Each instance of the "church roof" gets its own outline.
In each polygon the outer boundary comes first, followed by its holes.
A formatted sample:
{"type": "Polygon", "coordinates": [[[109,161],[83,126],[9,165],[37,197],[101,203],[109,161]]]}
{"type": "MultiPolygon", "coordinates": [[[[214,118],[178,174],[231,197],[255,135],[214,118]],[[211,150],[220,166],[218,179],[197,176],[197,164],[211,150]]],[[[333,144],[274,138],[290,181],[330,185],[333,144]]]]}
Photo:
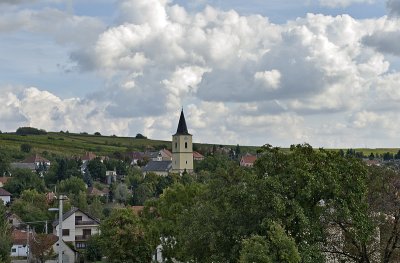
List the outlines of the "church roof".
{"type": "Polygon", "coordinates": [[[171,170],[172,166],[172,162],[170,161],[150,161],[146,166],[142,168],[142,171],[145,172],[168,172],[171,170]]]}
{"type": "Polygon", "coordinates": [[[191,135],[188,132],[188,131],[184,115],[183,110],[184,109],[182,109],[178,125],[177,131],[175,135],[191,135]]]}

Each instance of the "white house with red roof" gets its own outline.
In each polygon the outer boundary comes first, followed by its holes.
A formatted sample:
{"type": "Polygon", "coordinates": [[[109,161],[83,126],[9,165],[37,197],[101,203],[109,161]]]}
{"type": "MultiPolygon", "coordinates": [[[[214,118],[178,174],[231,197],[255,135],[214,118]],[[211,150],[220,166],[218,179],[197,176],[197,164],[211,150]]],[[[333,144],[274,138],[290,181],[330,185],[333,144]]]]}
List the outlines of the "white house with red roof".
{"type": "Polygon", "coordinates": [[[1,199],[3,203],[6,204],[10,202],[11,200],[11,195],[12,197],[11,193],[10,193],[3,188],[0,188],[0,201],[1,199]]]}
{"type": "Polygon", "coordinates": [[[247,155],[242,156],[240,162],[240,166],[245,167],[253,167],[255,160],[256,162],[257,156],[249,154],[245,154],[247,155]]]}
{"type": "Polygon", "coordinates": [[[203,155],[196,151],[193,151],[193,160],[198,161],[200,161],[204,160],[205,157],[203,155]]]}

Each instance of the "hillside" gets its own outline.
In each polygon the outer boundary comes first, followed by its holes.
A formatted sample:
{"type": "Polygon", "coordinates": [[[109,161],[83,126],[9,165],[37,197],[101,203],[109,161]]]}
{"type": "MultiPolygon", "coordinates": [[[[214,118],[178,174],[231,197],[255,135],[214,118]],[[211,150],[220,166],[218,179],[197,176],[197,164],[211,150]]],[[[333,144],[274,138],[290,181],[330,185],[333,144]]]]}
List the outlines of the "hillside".
{"type": "MultiPolygon", "coordinates": [[[[158,150],[164,148],[171,149],[171,141],[144,139],[140,139],[132,137],[107,136],[71,133],[59,132],[48,132],[47,134],[41,135],[18,135],[14,133],[4,133],[0,134],[0,149],[5,152],[8,152],[11,157],[15,160],[20,160],[33,153],[43,154],[50,158],[52,155],[73,156],[78,156],[88,151],[96,153],[98,155],[105,155],[110,156],[116,153],[123,153],[135,151],[158,150]],[[21,152],[20,148],[22,144],[29,144],[32,148],[31,153],[27,153],[21,152]]],[[[382,155],[387,152],[394,154],[398,152],[399,148],[377,148],[375,149],[362,148],[354,150],[358,152],[362,152],[367,156],[371,153],[382,155]]],[[[214,146],[213,144],[202,144],[194,143],[194,150],[204,153],[211,151],[214,146]]],[[[253,146],[240,146],[242,153],[250,152],[254,154],[259,147],[253,146]]],[[[217,145],[214,147],[223,147],[235,149],[236,145],[217,145]]]]}
{"type": "MultiPolygon", "coordinates": [[[[122,153],[134,151],[157,150],[164,148],[171,149],[171,141],[156,140],[148,139],[139,139],[132,137],[123,137],[95,135],[58,132],[48,132],[47,134],[41,135],[18,135],[14,133],[6,133],[0,134],[0,150],[8,152],[12,159],[19,160],[25,158],[28,154],[21,152],[20,148],[22,144],[29,144],[32,148],[31,152],[43,154],[51,158],[51,155],[74,156],[78,156],[88,151],[94,152],[98,155],[105,155],[110,156],[117,152],[122,153]]],[[[204,153],[212,149],[213,144],[195,144],[193,149],[204,153]]],[[[258,147],[246,146],[241,147],[242,152],[255,152],[258,147]]],[[[232,145],[222,145],[228,147],[236,147],[232,145]]],[[[216,147],[223,146],[218,145],[216,147]]]]}

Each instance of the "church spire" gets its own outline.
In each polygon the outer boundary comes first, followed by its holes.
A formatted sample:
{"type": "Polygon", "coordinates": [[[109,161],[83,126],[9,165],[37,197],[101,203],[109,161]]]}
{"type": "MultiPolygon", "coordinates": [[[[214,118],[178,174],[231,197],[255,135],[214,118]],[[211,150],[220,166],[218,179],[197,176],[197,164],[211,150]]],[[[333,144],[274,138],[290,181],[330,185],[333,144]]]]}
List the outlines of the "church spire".
{"type": "Polygon", "coordinates": [[[188,132],[188,131],[184,115],[183,110],[182,108],[181,113],[178,125],[176,134],[174,135],[191,135],[188,132]]]}

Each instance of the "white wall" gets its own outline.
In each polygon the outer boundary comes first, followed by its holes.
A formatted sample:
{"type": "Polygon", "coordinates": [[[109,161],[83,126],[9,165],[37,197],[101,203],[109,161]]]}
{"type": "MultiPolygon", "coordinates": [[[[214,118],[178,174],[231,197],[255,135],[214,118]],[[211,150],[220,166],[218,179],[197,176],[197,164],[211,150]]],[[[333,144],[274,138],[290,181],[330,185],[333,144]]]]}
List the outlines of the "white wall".
{"type": "Polygon", "coordinates": [[[23,245],[13,245],[11,249],[11,256],[14,257],[26,257],[27,255],[27,246],[23,245]],[[14,251],[16,252],[13,252],[14,251]]]}
{"type": "Polygon", "coordinates": [[[11,199],[10,196],[0,196],[0,198],[3,202],[5,204],[9,203],[11,199]]]}

